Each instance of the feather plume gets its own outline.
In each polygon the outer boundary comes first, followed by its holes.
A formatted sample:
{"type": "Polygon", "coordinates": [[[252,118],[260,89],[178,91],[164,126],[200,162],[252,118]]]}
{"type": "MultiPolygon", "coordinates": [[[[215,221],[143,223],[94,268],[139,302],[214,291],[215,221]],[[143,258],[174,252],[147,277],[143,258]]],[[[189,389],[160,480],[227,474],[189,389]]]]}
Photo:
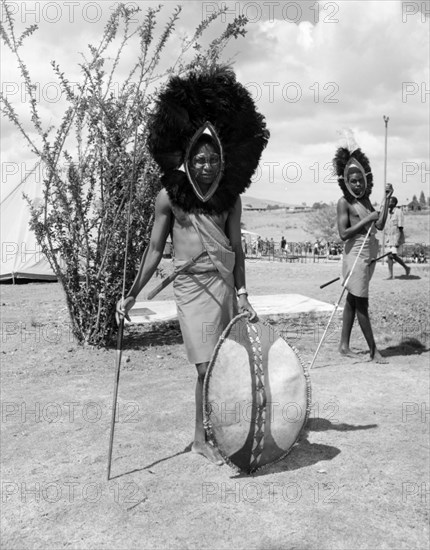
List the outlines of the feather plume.
{"type": "Polygon", "coordinates": [[[149,147],[154,158],[163,172],[162,184],[166,189],[172,202],[187,211],[218,213],[228,210],[233,206],[239,194],[248,188],[269,136],[264,117],[258,112],[248,90],[241,84],[237,82],[235,74],[231,68],[224,66],[219,66],[204,72],[191,72],[184,77],[172,77],[158,97],[149,125],[149,147]],[[221,142],[225,157],[225,166],[223,176],[215,193],[207,202],[202,202],[195,194],[185,174],[177,170],[183,162],[190,141],[196,132],[206,122],[210,122],[214,127],[221,142]]]}
{"type": "Polygon", "coordinates": [[[342,129],[338,131],[338,133],[340,137],[340,147],[342,147],[348,149],[350,153],[354,152],[358,147],[357,143],[354,136],[352,129],[348,128],[342,128],[342,129]]]}

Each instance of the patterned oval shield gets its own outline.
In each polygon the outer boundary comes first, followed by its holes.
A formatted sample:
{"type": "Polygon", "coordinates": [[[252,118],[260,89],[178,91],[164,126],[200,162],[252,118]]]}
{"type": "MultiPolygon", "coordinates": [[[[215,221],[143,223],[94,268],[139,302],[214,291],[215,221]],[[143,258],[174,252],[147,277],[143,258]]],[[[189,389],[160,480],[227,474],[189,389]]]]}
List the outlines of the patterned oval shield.
{"type": "Polygon", "coordinates": [[[279,334],[273,327],[264,322],[250,323],[245,313],[234,318],[225,330],[214,351],[204,382],[203,400],[205,427],[209,438],[218,449],[226,462],[236,469],[249,473],[280,460],[287,455],[297,440],[308,418],[311,400],[311,392],[309,376],[299,355],[279,334]]]}

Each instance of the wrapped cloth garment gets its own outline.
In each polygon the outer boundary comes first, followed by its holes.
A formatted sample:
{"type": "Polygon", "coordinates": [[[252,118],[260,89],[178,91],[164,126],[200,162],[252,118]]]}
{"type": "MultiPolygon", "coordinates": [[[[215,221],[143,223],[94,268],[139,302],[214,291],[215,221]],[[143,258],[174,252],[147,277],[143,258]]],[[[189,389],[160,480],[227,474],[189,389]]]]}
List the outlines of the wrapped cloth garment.
{"type": "Polygon", "coordinates": [[[385,232],[386,236],[386,244],[390,249],[391,252],[395,254],[402,254],[402,246],[404,243],[404,233],[400,231],[399,227],[404,228],[404,217],[403,213],[401,209],[396,207],[391,214],[389,211],[388,215],[385,232]]]}
{"type": "MultiPolygon", "coordinates": [[[[233,271],[235,263],[235,254],[232,250],[228,239],[215,222],[209,215],[193,214],[188,214],[194,228],[201,238],[204,247],[208,253],[192,266],[177,276],[173,286],[179,321],[188,359],[193,364],[209,362],[216,345],[223,331],[237,313],[237,302],[235,294],[233,271]]],[[[175,268],[181,267],[187,260],[175,260],[175,268]]]]}
{"type": "MultiPolygon", "coordinates": [[[[375,268],[376,262],[369,263],[378,256],[379,242],[375,237],[376,231],[374,225],[366,241],[351,275],[346,285],[347,290],[354,296],[367,298],[369,295],[369,284],[375,268]]],[[[352,268],[365,238],[370,224],[365,227],[366,234],[358,234],[346,241],[343,257],[343,277],[345,280],[352,268]]],[[[357,215],[361,220],[372,212],[358,202],[356,202],[350,206],[355,209],[357,215]]]]}

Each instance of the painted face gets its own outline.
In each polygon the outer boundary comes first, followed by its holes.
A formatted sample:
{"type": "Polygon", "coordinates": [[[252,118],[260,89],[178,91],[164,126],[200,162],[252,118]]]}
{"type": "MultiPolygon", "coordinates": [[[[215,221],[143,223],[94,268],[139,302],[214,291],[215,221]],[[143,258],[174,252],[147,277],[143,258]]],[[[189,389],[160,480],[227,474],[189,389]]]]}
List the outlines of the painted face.
{"type": "Polygon", "coordinates": [[[212,184],[219,173],[221,165],[221,159],[214,146],[209,143],[204,143],[198,147],[194,154],[191,158],[189,167],[191,175],[202,189],[207,189],[212,184]]]}
{"type": "Polygon", "coordinates": [[[344,175],[344,179],[346,186],[348,190],[355,198],[360,199],[364,196],[367,188],[367,179],[365,171],[362,166],[355,158],[351,157],[347,164],[345,168],[344,175]]]}
{"type": "Polygon", "coordinates": [[[364,175],[360,172],[354,172],[348,175],[348,187],[351,193],[357,198],[362,198],[366,190],[366,179],[364,175]]]}
{"type": "Polygon", "coordinates": [[[224,167],[224,159],[222,146],[215,129],[210,122],[207,121],[200,127],[190,141],[185,157],[185,170],[189,181],[197,197],[203,202],[207,202],[214,194],[217,190],[223,175],[224,167]]]}

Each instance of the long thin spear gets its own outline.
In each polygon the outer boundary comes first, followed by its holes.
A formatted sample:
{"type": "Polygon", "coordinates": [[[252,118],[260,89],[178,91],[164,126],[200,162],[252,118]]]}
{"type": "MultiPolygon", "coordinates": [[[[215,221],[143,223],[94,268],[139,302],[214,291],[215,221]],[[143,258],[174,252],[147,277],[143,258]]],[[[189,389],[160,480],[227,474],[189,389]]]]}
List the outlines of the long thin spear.
{"type": "MultiPolygon", "coordinates": [[[[123,334],[124,326],[124,316],[121,316],[118,329],[116,355],[116,363],[113,400],[110,433],[108,457],[107,480],[110,480],[112,453],[116,415],[116,408],[120,373],[122,353],[123,334]]],[[[137,133],[138,129],[138,126],[136,122],[135,133],[135,138],[133,156],[129,203],[128,208],[127,227],[123,273],[122,290],[122,300],[124,300],[125,294],[126,275],[128,251],[129,244],[130,226],[132,204],[133,186],[135,180],[136,160],[137,133]]]]}

